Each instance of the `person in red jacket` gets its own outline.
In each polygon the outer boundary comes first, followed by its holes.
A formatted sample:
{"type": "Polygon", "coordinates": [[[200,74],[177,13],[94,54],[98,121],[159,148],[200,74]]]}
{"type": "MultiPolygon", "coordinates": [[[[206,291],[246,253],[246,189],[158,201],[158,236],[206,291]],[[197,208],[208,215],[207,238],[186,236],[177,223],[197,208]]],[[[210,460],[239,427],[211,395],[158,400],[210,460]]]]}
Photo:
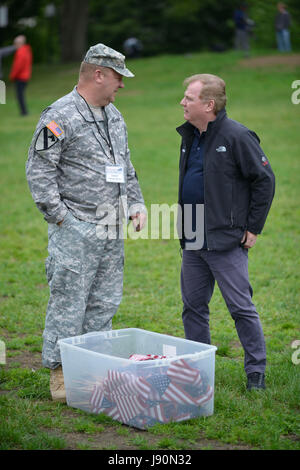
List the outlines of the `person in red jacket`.
{"type": "Polygon", "coordinates": [[[20,107],[21,115],[26,115],[28,114],[25,97],[25,89],[29,80],[30,80],[32,71],[32,50],[30,45],[26,44],[26,37],[23,35],[19,35],[14,39],[14,44],[17,49],[15,53],[11,70],[10,75],[10,79],[15,82],[16,88],[16,92],[18,103],[20,107]]]}

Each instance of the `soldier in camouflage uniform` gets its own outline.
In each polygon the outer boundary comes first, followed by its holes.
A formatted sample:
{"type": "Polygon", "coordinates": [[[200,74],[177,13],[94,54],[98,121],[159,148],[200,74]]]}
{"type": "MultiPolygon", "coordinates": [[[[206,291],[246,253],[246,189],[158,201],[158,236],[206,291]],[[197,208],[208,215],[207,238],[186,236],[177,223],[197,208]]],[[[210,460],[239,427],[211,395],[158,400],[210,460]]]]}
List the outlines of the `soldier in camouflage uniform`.
{"type": "Polygon", "coordinates": [[[92,331],[108,330],[112,328],[112,319],[122,299],[124,252],[122,232],[123,217],[131,218],[136,230],[140,230],[146,222],[146,211],[140,187],[131,161],[128,146],[126,125],[121,114],[112,103],[119,88],[124,88],[123,77],[133,77],[132,73],[126,68],[123,55],[101,43],[89,49],[81,65],[78,83],[72,92],[57,101],[43,111],[32,140],[26,166],[27,179],[34,201],[48,223],[48,257],[46,261],[46,273],[50,289],[50,294],[43,336],[43,365],[51,369],[50,386],[53,399],[65,401],[65,394],[62,377],[60,351],[57,343],[59,339],[92,331]]]}

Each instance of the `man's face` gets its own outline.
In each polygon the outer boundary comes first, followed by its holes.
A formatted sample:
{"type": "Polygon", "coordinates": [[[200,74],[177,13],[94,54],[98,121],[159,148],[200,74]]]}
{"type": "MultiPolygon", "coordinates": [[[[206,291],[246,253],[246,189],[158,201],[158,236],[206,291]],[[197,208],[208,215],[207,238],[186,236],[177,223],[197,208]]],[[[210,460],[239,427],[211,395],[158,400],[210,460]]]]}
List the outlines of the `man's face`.
{"type": "Polygon", "coordinates": [[[204,121],[207,115],[208,106],[209,106],[207,102],[204,102],[199,98],[203,85],[200,81],[196,81],[189,84],[184,94],[184,98],[181,100],[180,104],[182,105],[184,112],[184,118],[192,124],[194,125],[200,121],[204,121]]]}
{"type": "Polygon", "coordinates": [[[123,77],[122,75],[118,73],[114,70],[107,67],[103,75],[103,80],[101,88],[101,93],[103,96],[103,100],[105,101],[106,105],[112,102],[114,102],[115,98],[115,96],[119,88],[124,88],[123,77]]]}

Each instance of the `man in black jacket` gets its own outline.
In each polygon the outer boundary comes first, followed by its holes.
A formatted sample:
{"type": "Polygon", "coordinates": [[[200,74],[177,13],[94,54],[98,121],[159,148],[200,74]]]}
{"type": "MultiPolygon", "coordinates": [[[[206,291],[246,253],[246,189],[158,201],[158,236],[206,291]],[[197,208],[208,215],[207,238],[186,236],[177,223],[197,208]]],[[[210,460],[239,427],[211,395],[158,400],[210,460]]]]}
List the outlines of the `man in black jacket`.
{"type": "Polygon", "coordinates": [[[177,129],[182,138],[180,162],[179,191],[179,207],[178,227],[181,245],[183,249],[181,279],[181,288],[184,307],[182,315],[186,338],[205,343],[210,343],[209,319],[209,304],[216,280],[235,324],[237,332],[245,353],[244,367],[248,378],[247,383],[247,390],[265,388],[264,377],[266,362],[266,354],[264,336],[258,313],[252,301],[252,291],[248,275],[248,250],[254,246],[258,235],[262,230],[274,196],[275,178],[268,160],[260,146],[258,136],[241,124],[228,118],[225,109],[226,102],[225,83],[221,78],[208,74],[190,76],[184,83],[187,87],[181,104],[184,110],[185,123],[177,129]]]}

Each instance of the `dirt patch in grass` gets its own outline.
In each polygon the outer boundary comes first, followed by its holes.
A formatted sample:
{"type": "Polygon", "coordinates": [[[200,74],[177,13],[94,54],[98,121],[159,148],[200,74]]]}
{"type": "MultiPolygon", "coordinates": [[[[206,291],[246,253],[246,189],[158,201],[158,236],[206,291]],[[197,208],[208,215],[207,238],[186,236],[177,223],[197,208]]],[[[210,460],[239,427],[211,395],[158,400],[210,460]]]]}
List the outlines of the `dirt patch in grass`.
{"type": "Polygon", "coordinates": [[[240,61],[240,65],[247,67],[255,68],[260,67],[268,67],[281,66],[281,65],[285,66],[289,66],[293,67],[300,66],[300,54],[291,54],[287,55],[276,55],[248,58],[240,61]]]}
{"type": "Polygon", "coordinates": [[[34,353],[29,351],[23,350],[23,351],[10,357],[6,357],[6,364],[9,366],[14,363],[18,363],[20,367],[36,370],[42,367],[41,353],[34,353]]]}
{"type": "Polygon", "coordinates": [[[177,439],[169,438],[163,435],[153,435],[147,431],[143,431],[128,427],[123,425],[121,429],[124,430],[124,435],[117,432],[116,427],[112,426],[110,427],[106,425],[105,430],[98,433],[89,435],[81,433],[64,433],[63,437],[67,444],[66,450],[77,450],[81,449],[94,450],[108,450],[112,451],[123,450],[131,451],[138,450],[173,450],[172,446],[162,444],[171,440],[176,442],[176,449],[187,450],[251,450],[250,446],[235,444],[237,445],[221,443],[215,440],[209,440],[204,438],[200,438],[196,441],[190,442],[183,439],[177,439]]]}

